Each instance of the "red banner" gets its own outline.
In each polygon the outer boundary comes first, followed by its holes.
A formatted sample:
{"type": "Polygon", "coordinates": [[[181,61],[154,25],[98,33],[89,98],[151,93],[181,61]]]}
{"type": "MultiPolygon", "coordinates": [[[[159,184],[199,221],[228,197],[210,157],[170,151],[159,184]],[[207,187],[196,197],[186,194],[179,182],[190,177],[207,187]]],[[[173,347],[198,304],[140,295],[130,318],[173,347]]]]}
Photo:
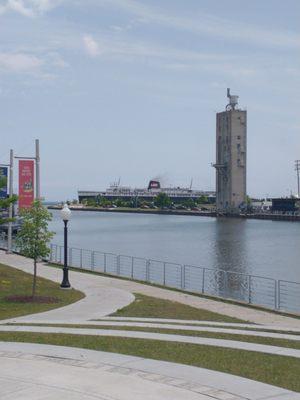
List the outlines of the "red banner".
{"type": "Polygon", "coordinates": [[[32,204],[34,200],[34,160],[19,160],[19,208],[29,208],[32,204]]]}

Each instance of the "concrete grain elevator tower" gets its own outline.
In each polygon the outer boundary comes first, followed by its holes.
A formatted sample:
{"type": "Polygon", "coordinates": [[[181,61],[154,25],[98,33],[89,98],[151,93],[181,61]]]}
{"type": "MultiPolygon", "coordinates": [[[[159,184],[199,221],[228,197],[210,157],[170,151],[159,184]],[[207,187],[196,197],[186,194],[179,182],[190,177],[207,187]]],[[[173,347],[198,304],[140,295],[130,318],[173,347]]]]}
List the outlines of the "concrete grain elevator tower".
{"type": "Polygon", "coordinates": [[[216,118],[216,163],[213,165],[216,169],[216,202],[217,212],[229,214],[233,214],[239,212],[240,208],[246,203],[246,166],[247,144],[247,112],[238,108],[238,96],[230,95],[230,89],[227,89],[227,95],[229,102],[225,111],[217,113],[216,118]]]}

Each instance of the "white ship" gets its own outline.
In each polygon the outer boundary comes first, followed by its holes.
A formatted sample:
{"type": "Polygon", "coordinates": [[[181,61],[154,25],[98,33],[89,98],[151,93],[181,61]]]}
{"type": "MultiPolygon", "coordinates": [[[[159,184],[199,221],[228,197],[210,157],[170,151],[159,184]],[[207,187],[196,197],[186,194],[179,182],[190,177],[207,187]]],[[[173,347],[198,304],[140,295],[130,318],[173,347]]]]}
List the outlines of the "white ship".
{"type": "Polygon", "coordinates": [[[133,188],[129,186],[124,186],[120,185],[120,182],[116,182],[110,185],[106,191],[78,191],[78,198],[80,203],[89,199],[96,199],[100,197],[106,198],[109,200],[114,200],[120,198],[125,200],[129,200],[133,198],[139,198],[145,200],[151,201],[160,193],[165,193],[170,197],[172,201],[177,202],[189,199],[196,199],[203,196],[207,197],[212,203],[215,199],[215,192],[211,191],[195,190],[190,187],[162,187],[159,180],[150,180],[147,188],[133,188]]]}

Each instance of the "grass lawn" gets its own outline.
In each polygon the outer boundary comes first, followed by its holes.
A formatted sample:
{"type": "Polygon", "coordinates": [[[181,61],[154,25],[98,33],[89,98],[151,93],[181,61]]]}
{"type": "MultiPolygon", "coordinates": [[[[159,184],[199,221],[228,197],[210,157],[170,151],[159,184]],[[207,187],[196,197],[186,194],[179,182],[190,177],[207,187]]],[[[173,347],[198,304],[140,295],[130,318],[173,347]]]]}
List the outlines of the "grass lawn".
{"type": "Polygon", "coordinates": [[[189,320],[197,320],[240,323],[245,323],[246,321],[205,310],[193,307],[177,302],[153,297],[135,293],[136,298],[134,302],[112,314],[112,316],[129,317],[152,318],[180,319],[189,320]]]}
{"type": "MultiPolygon", "coordinates": [[[[261,311],[266,311],[269,313],[276,315],[280,315],[290,317],[288,318],[300,319],[300,316],[298,315],[276,310],[277,311],[261,306],[252,304],[250,305],[242,302],[236,301],[232,299],[215,297],[211,295],[205,293],[191,292],[184,290],[179,289],[172,287],[163,286],[159,284],[147,282],[129,278],[124,276],[119,276],[103,272],[105,271],[97,271],[86,268],[82,269],[78,267],[69,267],[69,270],[87,274],[104,276],[104,277],[128,281],[135,282],[140,284],[159,288],[180,293],[184,293],[190,295],[201,298],[216,301],[220,303],[231,304],[239,306],[245,308],[245,318],[242,322],[247,322],[247,309],[255,309],[261,311]]],[[[54,268],[62,268],[58,263],[48,263],[47,265],[54,268]]],[[[241,322],[241,321],[233,318],[231,322],[241,322]]]]}
{"type": "Polygon", "coordinates": [[[105,325],[92,325],[84,324],[86,325],[70,324],[43,324],[37,323],[27,324],[29,323],[19,324],[13,323],[11,324],[5,324],[11,326],[30,326],[53,327],[73,328],[84,329],[102,329],[143,332],[148,332],[166,334],[170,334],[186,336],[219,339],[238,341],[281,347],[296,349],[300,349],[300,341],[286,339],[266,337],[254,336],[239,334],[199,331],[179,330],[166,328],[136,327],[105,325]]]}
{"type": "Polygon", "coordinates": [[[292,390],[300,392],[300,360],[296,358],[246,351],[190,344],[166,342],[140,339],[108,337],[85,336],[62,334],[26,333],[11,332],[7,333],[0,332],[0,340],[14,342],[27,342],[68,346],[119,353],[154,359],[174,362],[206,368],[229,373],[292,390]]]}
{"type": "Polygon", "coordinates": [[[7,300],[7,297],[12,296],[30,296],[32,288],[32,275],[11,267],[1,264],[0,265],[0,320],[45,311],[56,308],[61,307],[79,300],[83,298],[84,294],[81,292],[73,289],[69,290],[61,290],[59,284],[43,278],[37,278],[37,290],[36,295],[45,297],[54,298],[55,301],[45,303],[27,302],[15,302],[7,300]]]}

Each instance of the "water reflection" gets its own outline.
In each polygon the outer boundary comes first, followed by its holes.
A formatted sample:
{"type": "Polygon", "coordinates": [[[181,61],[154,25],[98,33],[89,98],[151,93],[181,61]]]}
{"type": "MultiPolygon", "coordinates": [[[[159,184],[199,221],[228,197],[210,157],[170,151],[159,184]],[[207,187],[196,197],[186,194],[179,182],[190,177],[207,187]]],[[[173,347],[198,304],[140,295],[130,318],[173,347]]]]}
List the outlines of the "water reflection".
{"type": "Polygon", "coordinates": [[[234,271],[242,273],[248,273],[247,268],[247,246],[246,239],[247,221],[240,219],[233,219],[221,218],[216,220],[215,226],[214,249],[214,255],[215,257],[214,266],[218,269],[234,271]]]}
{"type": "Polygon", "coordinates": [[[247,221],[240,219],[233,219],[221,218],[216,220],[215,227],[214,250],[214,260],[215,272],[209,272],[207,281],[211,286],[209,289],[214,292],[213,294],[223,297],[230,297],[241,300],[247,300],[249,289],[249,279],[243,275],[248,273],[247,268],[248,263],[247,254],[247,243],[246,239],[247,221]],[[225,271],[234,271],[232,272],[223,272],[225,271]]]}

